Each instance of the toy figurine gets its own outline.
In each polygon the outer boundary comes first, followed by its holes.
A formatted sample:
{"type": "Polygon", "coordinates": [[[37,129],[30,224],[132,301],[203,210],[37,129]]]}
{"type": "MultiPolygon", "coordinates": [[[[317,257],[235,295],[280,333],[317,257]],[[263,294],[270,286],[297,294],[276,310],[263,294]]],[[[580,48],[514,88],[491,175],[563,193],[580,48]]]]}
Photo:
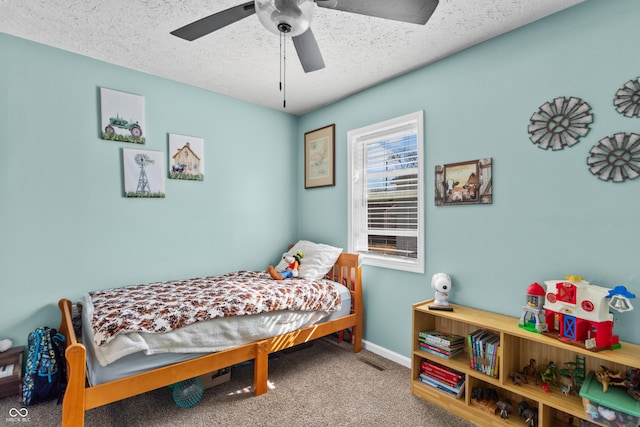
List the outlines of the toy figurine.
{"type": "Polygon", "coordinates": [[[519,374],[510,375],[514,385],[519,386],[522,384],[522,378],[519,374]]]}
{"type": "Polygon", "coordinates": [[[300,260],[303,256],[303,252],[299,251],[293,255],[285,255],[283,258],[288,265],[284,271],[278,272],[273,266],[269,266],[268,271],[272,278],[276,280],[282,280],[287,278],[298,277],[299,273],[298,269],[299,269],[300,260]]]}
{"type": "Polygon", "coordinates": [[[532,427],[538,425],[538,409],[530,407],[526,401],[521,401],[518,406],[518,412],[520,416],[525,422],[527,426],[532,427]]]}
{"type": "Polygon", "coordinates": [[[604,366],[601,366],[602,370],[596,371],[595,374],[597,381],[601,383],[603,388],[603,393],[606,393],[610,385],[621,386],[625,386],[626,374],[620,371],[616,372],[613,372],[604,366]]]}
{"type": "Polygon", "coordinates": [[[539,284],[536,282],[530,285],[527,289],[527,304],[522,307],[523,311],[520,318],[519,326],[525,329],[541,333],[547,331],[548,327],[547,328],[543,307],[545,300],[545,289],[539,284]]]}
{"type": "Polygon", "coordinates": [[[528,384],[528,376],[532,376],[534,379],[536,385],[539,385],[538,375],[536,365],[537,365],[536,360],[532,358],[529,362],[529,365],[523,367],[523,371],[521,374],[523,375],[522,380],[525,384],[528,384]]]}
{"type": "Polygon", "coordinates": [[[555,386],[557,385],[557,368],[554,362],[550,361],[547,365],[545,369],[540,373],[543,383],[551,384],[555,386]]]}
{"type": "Polygon", "coordinates": [[[435,291],[434,305],[438,306],[445,307],[449,305],[447,298],[452,286],[450,277],[444,273],[437,273],[432,276],[431,286],[435,291]]]}
{"type": "Polygon", "coordinates": [[[502,419],[508,419],[510,413],[512,413],[513,409],[512,403],[511,403],[510,399],[506,398],[502,400],[499,400],[496,404],[499,411],[499,414],[502,419]]]}

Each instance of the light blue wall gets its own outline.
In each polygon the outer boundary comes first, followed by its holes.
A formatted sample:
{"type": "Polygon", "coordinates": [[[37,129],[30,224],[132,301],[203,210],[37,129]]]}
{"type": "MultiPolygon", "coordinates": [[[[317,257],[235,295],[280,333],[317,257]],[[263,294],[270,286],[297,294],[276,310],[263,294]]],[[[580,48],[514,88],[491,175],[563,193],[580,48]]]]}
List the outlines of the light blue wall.
{"type": "MultiPolygon", "coordinates": [[[[623,284],[640,294],[637,262],[640,233],[637,218],[640,179],[619,185],[599,181],[586,170],[587,152],[602,138],[617,132],[640,132],[640,119],[623,118],[612,107],[612,98],[621,84],[640,75],[640,59],[637,52],[639,5],[637,0],[590,1],[327,107],[298,118],[169,81],[0,34],[0,239],[0,321],[0,336],[24,344],[28,331],[42,324],[56,325],[59,317],[54,303],[61,297],[77,298],[90,289],[221,272],[239,268],[261,268],[276,260],[285,245],[301,237],[347,248],[346,131],[418,110],[425,110],[426,150],[426,271],[424,275],[365,267],[365,340],[407,356],[410,352],[411,304],[433,296],[428,286],[431,275],[442,270],[452,275],[455,285],[451,301],[518,316],[529,283],[578,273],[597,285],[623,284]],[[98,139],[99,87],[104,86],[145,96],[149,150],[166,150],[169,131],[205,138],[206,179],[200,183],[167,180],[166,200],[122,199],[120,149],[131,145],[98,139]],[[590,133],[575,147],[558,152],[541,151],[530,142],[526,130],[530,116],[541,104],[558,96],[578,96],[591,103],[595,117],[590,133]],[[484,157],[494,158],[494,204],[484,206],[434,207],[433,173],[435,165],[484,157]],[[335,122],[337,128],[336,187],[303,189],[303,133],[335,122]]],[[[640,343],[639,310],[619,316],[615,330],[624,340],[640,343]]]]}
{"type": "Polygon", "coordinates": [[[346,134],[350,130],[418,110],[425,111],[426,177],[426,274],[413,274],[365,266],[363,271],[365,287],[365,340],[403,355],[410,356],[411,304],[433,297],[429,279],[435,272],[449,272],[455,284],[450,301],[519,317],[529,283],[579,274],[592,283],[604,286],[625,285],[637,295],[635,311],[614,316],[618,319],[615,330],[623,340],[640,343],[640,269],[638,260],[640,237],[640,179],[620,184],[600,181],[589,172],[585,164],[589,151],[600,139],[618,132],[640,132],[640,118],[625,118],[614,110],[612,101],[616,90],[629,80],[640,76],[640,56],[638,52],[640,4],[637,0],[596,1],[591,0],[414,72],[306,115],[299,122],[299,134],[332,123],[336,123],[336,187],[300,191],[300,234],[347,248],[347,193],[346,134]],[[590,103],[595,118],[590,133],[574,147],[555,152],[538,149],[528,138],[527,127],[531,116],[541,104],[560,96],[577,96],[590,103]],[[493,205],[434,207],[434,166],[486,157],[493,158],[493,205]]]}
{"type": "Polygon", "coordinates": [[[295,203],[281,196],[296,193],[297,156],[291,148],[296,142],[296,117],[148,75],[0,34],[0,199],[0,336],[25,344],[28,332],[41,325],[57,326],[59,319],[56,303],[62,296],[74,300],[90,290],[149,281],[176,279],[223,272],[235,269],[262,269],[275,262],[297,234],[295,203]],[[128,199],[122,197],[121,149],[125,147],[167,151],[169,132],[205,138],[205,180],[201,182],[166,180],[166,199],[128,199]],[[146,106],[146,146],[99,140],[99,86],[144,95],[146,106]]]}

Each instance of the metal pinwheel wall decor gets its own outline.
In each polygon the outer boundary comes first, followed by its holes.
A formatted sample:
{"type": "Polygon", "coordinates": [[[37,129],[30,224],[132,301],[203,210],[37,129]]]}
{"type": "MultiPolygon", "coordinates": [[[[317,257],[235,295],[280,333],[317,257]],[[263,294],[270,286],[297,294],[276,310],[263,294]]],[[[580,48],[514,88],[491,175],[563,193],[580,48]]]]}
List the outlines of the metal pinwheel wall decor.
{"type": "Polygon", "coordinates": [[[601,180],[617,182],[634,179],[640,176],[640,134],[632,133],[623,133],[621,132],[609,137],[604,138],[596,145],[591,149],[587,162],[590,172],[601,180]]]}
{"type": "Polygon", "coordinates": [[[594,121],[590,105],[581,99],[574,97],[559,97],[540,106],[539,110],[532,115],[528,129],[531,141],[542,149],[562,150],[565,146],[570,147],[579,142],[579,138],[585,136],[589,131],[589,125],[594,121]]]}
{"type": "Polygon", "coordinates": [[[640,76],[639,78],[630,80],[621,88],[616,93],[613,102],[614,106],[618,112],[626,117],[640,117],[640,76]]]}

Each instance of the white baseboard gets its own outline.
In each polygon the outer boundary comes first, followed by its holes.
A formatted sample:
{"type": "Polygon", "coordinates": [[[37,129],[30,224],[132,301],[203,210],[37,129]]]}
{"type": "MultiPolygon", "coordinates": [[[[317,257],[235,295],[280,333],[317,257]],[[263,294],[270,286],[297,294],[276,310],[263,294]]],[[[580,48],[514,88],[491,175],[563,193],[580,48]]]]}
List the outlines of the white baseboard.
{"type": "Polygon", "coordinates": [[[411,360],[410,358],[391,351],[385,348],[372,343],[365,340],[362,341],[363,348],[376,354],[408,368],[411,369],[411,360]]]}

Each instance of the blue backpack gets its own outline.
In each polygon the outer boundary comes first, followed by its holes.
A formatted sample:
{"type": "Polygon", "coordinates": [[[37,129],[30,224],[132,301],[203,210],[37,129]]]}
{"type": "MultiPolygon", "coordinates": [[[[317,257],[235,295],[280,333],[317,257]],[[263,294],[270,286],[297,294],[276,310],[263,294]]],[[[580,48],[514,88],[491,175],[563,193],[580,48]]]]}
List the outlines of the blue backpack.
{"type": "Polygon", "coordinates": [[[27,406],[37,403],[57,399],[60,404],[66,387],[66,362],[64,354],[64,343],[65,337],[54,329],[47,327],[40,327],[28,335],[28,350],[25,373],[23,378],[22,403],[27,406]]]}

